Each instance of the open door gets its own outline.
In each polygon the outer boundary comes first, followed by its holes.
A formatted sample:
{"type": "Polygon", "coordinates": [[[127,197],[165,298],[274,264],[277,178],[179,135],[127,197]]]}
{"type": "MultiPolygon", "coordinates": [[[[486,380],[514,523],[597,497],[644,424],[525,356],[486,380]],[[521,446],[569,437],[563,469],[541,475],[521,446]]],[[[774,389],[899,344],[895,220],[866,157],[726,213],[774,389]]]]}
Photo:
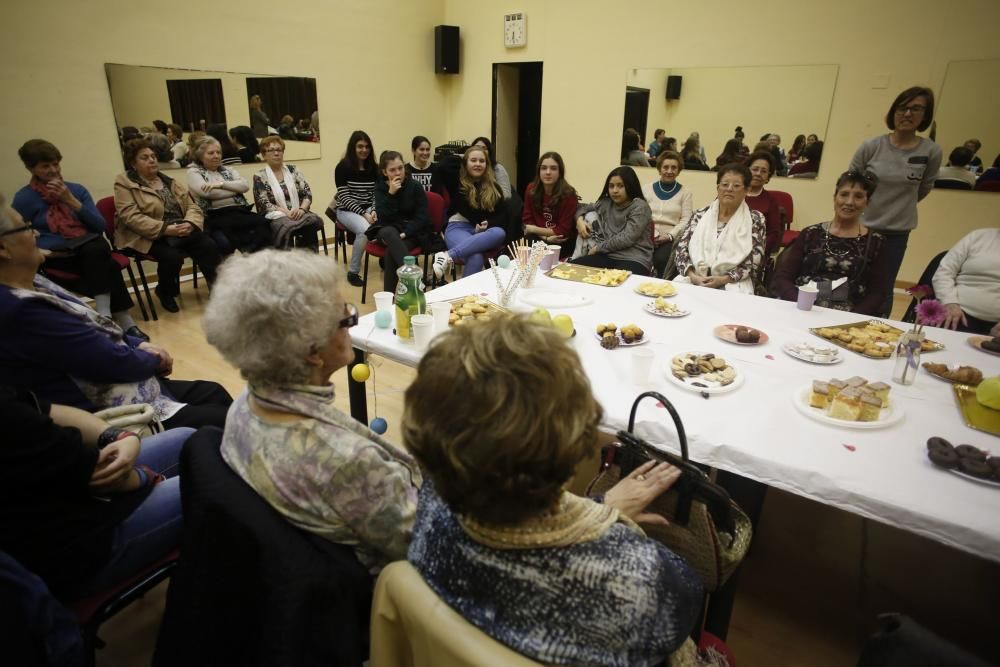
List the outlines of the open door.
{"type": "Polygon", "coordinates": [[[513,188],[523,197],[525,188],[533,180],[535,168],[540,152],[540,137],[542,70],[542,62],[521,63],[495,63],[493,67],[493,110],[492,137],[497,159],[508,171],[513,188]]]}
{"type": "Polygon", "coordinates": [[[626,98],[622,132],[630,128],[635,129],[639,134],[644,147],[646,143],[647,124],[650,90],[628,86],[626,90],[626,98]]]}

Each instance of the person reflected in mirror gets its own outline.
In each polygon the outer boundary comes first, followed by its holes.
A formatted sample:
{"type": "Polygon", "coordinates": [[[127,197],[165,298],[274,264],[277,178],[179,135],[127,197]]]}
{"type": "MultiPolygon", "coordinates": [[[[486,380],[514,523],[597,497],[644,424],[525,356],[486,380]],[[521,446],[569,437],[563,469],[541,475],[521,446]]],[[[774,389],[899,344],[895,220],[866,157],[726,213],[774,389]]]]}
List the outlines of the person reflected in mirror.
{"type": "Polygon", "coordinates": [[[129,313],[133,303],[125,286],[120,267],[113,259],[105,236],[106,222],[89,193],[82,185],[64,180],[61,171],[62,155],[55,145],[41,138],[26,141],[17,152],[31,176],[29,183],[15,194],[11,206],[38,235],[37,245],[46,256],[43,272],[49,279],[68,290],[93,298],[95,311],[112,319],[128,334],[148,341],[149,337],[139,329],[129,313]]]}
{"type": "Polygon", "coordinates": [[[734,163],[720,168],[717,174],[717,199],[710,205],[695,212],[679,238],[675,257],[680,281],[711,288],[753,294],[764,255],[766,228],[764,218],[760,213],[749,208],[744,198],[753,178],[743,163],[734,163]]]}
{"type": "Polygon", "coordinates": [[[365,246],[368,241],[365,233],[369,226],[376,222],[377,216],[374,206],[374,189],[378,176],[378,168],[374,156],[374,149],[369,135],[361,130],[355,130],[350,136],[343,157],[335,169],[334,176],[337,189],[335,200],[337,221],[355,235],[347,277],[348,282],[353,286],[359,287],[365,284],[359,274],[365,246]]]}
{"type": "Polygon", "coordinates": [[[257,211],[270,221],[273,245],[278,248],[305,247],[318,252],[318,233],[323,224],[322,219],[310,210],[313,198],[310,186],[300,171],[293,165],[286,165],[284,161],[285,143],[280,137],[272,135],[264,138],[259,146],[267,165],[253,176],[254,199],[257,211]]]}
{"type": "Polygon", "coordinates": [[[199,130],[195,130],[188,134],[185,143],[187,148],[185,156],[179,161],[182,167],[186,167],[193,163],[193,155],[194,145],[201,137],[206,136],[206,132],[199,130]]]}
{"type": "Polygon", "coordinates": [[[659,174],[659,179],[643,187],[643,195],[651,210],[652,220],[654,224],[654,246],[653,263],[655,276],[662,276],[671,256],[674,242],[690,219],[693,213],[693,196],[691,191],[676,180],[683,169],[683,161],[680,155],[672,151],[664,151],[657,157],[656,168],[659,174]]]}
{"type": "Polygon", "coordinates": [[[576,213],[578,238],[572,262],[588,266],[627,270],[639,276],[648,276],[652,267],[653,255],[652,211],[646,201],[635,171],[629,166],[619,166],[609,173],[597,202],[579,206],[576,213]]]}
{"type": "Polygon", "coordinates": [[[636,130],[629,128],[624,131],[623,136],[621,154],[621,165],[644,167],[649,167],[649,159],[645,152],[641,149],[641,138],[636,130]]]}
{"type": "Polygon", "coordinates": [[[320,135],[320,123],[318,110],[316,110],[311,114],[310,119],[309,128],[313,135],[314,139],[319,139],[320,135]]]}
{"type": "Polygon", "coordinates": [[[254,94],[249,98],[250,117],[252,132],[255,137],[260,138],[267,136],[269,132],[270,120],[263,110],[263,102],[260,94],[254,94]]]}
{"type": "Polygon", "coordinates": [[[700,143],[700,139],[692,134],[685,142],[681,153],[683,161],[683,167],[686,169],[700,171],[706,171],[710,169],[705,162],[703,156],[704,152],[700,143]]]}
{"type": "Polygon", "coordinates": [[[277,129],[279,137],[286,140],[297,140],[295,132],[295,123],[294,118],[290,115],[286,114],[281,119],[277,129]]]}
{"type": "Polygon", "coordinates": [[[751,175],[751,182],[747,192],[746,199],[748,207],[764,216],[766,228],[765,257],[769,257],[778,250],[783,232],[781,216],[777,201],[768,193],[764,186],[768,184],[775,171],[775,162],[773,154],[769,149],[752,153],[746,163],[751,175]]]}
{"type": "Polygon", "coordinates": [[[165,136],[167,134],[168,126],[163,120],[154,120],[153,124],[155,131],[165,136]]]}
{"type": "Polygon", "coordinates": [[[170,145],[173,160],[184,166],[181,162],[188,154],[188,147],[184,140],[182,127],[178,124],[169,124],[166,136],[170,145]]]}
{"type": "Polygon", "coordinates": [[[942,162],[942,150],[934,141],[916,134],[930,128],[934,118],[934,94],[929,88],[917,86],[902,91],[894,100],[885,117],[885,122],[890,132],[864,141],[857,149],[850,163],[850,170],[861,173],[873,172],[879,185],[877,194],[873,197],[866,210],[862,222],[868,228],[881,233],[886,237],[887,248],[886,297],[878,314],[888,318],[892,308],[892,297],[896,279],[904,257],[910,233],[918,224],[917,204],[930,193],[942,162]]]}
{"type": "Polygon", "coordinates": [[[416,135],[411,141],[412,160],[405,165],[407,176],[419,183],[426,193],[431,191],[434,170],[436,165],[432,160],[432,148],[430,140],[426,136],[416,135]]]}
{"type": "Polygon", "coordinates": [[[808,178],[816,178],[818,174],[824,146],[824,141],[817,140],[806,145],[802,152],[802,159],[790,168],[788,175],[789,177],[808,178]]]}
{"type": "Polygon", "coordinates": [[[661,127],[654,130],[654,139],[650,143],[647,152],[650,159],[655,159],[660,152],[664,149],[663,142],[665,136],[665,132],[661,127]]]}
{"type": "Polygon", "coordinates": [[[206,134],[216,140],[220,147],[222,158],[221,164],[226,165],[233,165],[242,163],[236,146],[231,139],[225,124],[214,124],[208,127],[206,134]]]}
{"type": "Polygon", "coordinates": [[[861,222],[861,217],[876,189],[874,178],[855,172],[845,172],[838,178],[833,199],[834,214],[832,220],[804,228],[790,247],[780,255],[771,289],[774,296],[787,301],[797,301],[799,286],[815,281],[820,292],[816,305],[868,315],[875,315],[881,307],[885,294],[886,285],[884,277],[886,266],[885,239],[881,234],[867,229],[861,222]],[[847,282],[836,289],[832,289],[831,282],[847,277],[847,282]]]}
{"type": "Polygon", "coordinates": [[[964,145],[953,149],[949,155],[948,165],[940,168],[935,183],[935,188],[949,187],[956,189],[965,189],[972,190],[976,184],[976,175],[967,168],[972,159],[974,153],[964,145]]]}
{"type": "Polygon", "coordinates": [[[772,175],[783,176],[787,175],[788,169],[787,156],[783,148],[781,148],[781,136],[775,133],[771,133],[767,136],[766,140],[770,146],[770,151],[774,156],[776,161],[774,166],[774,170],[772,175]]]}
{"type": "Polygon", "coordinates": [[[673,137],[665,137],[663,140],[663,151],[672,151],[676,153],[679,152],[677,145],[677,139],[673,137]]]}
{"type": "Polygon", "coordinates": [[[964,147],[971,151],[973,157],[972,158],[966,168],[973,174],[981,173],[983,170],[983,164],[981,158],[978,156],[978,152],[982,146],[982,142],[980,140],[973,138],[963,143],[964,147]]]}
{"type": "Polygon", "coordinates": [[[261,161],[259,144],[250,127],[246,126],[237,126],[230,129],[229,134],[230,138],[237,149],[237,153],[241,163],[253,163],[261,161]]]}
{"type": "Polygon", "coordinates": [[[566,181],[564,161],[559,153],[550,151],[543,154],[536,165],[536,174],[532,183],[527,186],[522,214],[525,235],[529,241],[542,240],[548,244],[561,246],[560,257],[565,258],[572,254],[576,239],[575,216],[578,200],[577,191],[566,181]]]}
{"type": "Polygon", "coordinates": [[[217,140],[210,136],[204,136],[194,146],[194,162],[187,170],[187,184],[192,196],[205,214],[206,229],[221,246],[224,254],[230,254],[234,249],[245,253],[256,251],[271,245],[270,222],[263,216],[253,212],[245,196],[251,187],[246,179],[234,169],[223,164],[222,149],[217,140]]]}
{"type": "Polygon", "coordinates": [[[396,151],[385,151],[380,155],[379,164],[380,179],[375,184],[374,202],[377,215],[376,222],[367,229],[366,235],[369,240],[382,242],[387,249],[384,259],[383,291],[395,293],[398,283],[397,269],[404,265],[404,259],[415,248],[430,248],[434,234],[428,214],[426,193],[421,185],[407,174],[402,155],[396,151]]]}
{"type": "Polygon", "coordinates": [[[145,138],[153,148],[157,159],[159,170],[180,168],[180,163],[173,159],[173,153],[170,146],[169,139],[164,135],[157,132],[152,132],[145,138]]]}
{"type": "Polygon", "coordinates": [[[932,281],[935,298],[946,307],[947,315],[941,326],[949,329],[994,336],[1000,319],[1000,227],[973,230],[950,249],[941,261],[932,281]]]}
{"type": "Polygon", "coordinates": [[[750,151],[745,142],[745,135],[742,126],[737,126],[734,131],[734,139],[739,142],[739,153],[742,160],[749,156],[750,151]]]}
{"type": "Polygon", "coordinates": [[[797,162],[800,158],[801,152],[804,148],[806,144],[806,137],[802,134],[798,134],[794,140],[792,146],[787,155],[787,160],[789,167],[797,162]]]}
{"type": "Polygon", "coordinates": [[[726,142],[722,153],[717,157],[713,170],[717,170],[722,167],[737,162],[743,161],[742,150],[743,145],[739,139],[731,139],[726,142]]]}
{"type": "Polygon", "coordinates": [[[492,142],[486,137],[481,136],[473,140],[471,146],[481,146],[487,150],[496,182],[501,189],[505,200],[509,200],[512,196],[512,187],[510,177],[508,172],[502,164],[498,163],[492,142]]]}
{"type": "Polygon", "coordinates": [[[307,117],[299,120],[298,124],[295,129],[296,139],[300,141],[313,141],[313,134],[309,127],[310,121],[307,117]]]}
{"type": "Polygon", "coordinates": [[[121,248],[128,248],[156,259],[157,285],[155,291],[164,309],[172,313],[180,311],[175,297],[180,293],[179,276],[183,261],[189,256],[194,260],[210,285],[214,282],[217,267],[222,262],[219,250],[211,237],[204,232],[204,214],[191,196],[184,182],[160,173],[153,149],[148,140],[138,139],[126,144],[126,158],[130,166],[128,170],[116,177],[114,187],[116,224],[115,231],[115,246],[121,248]]]}
{"type": "Polygon", "coordinates": [[[982,190],[988,189],[995,190],[1000,190],[1000,188],[995,188],[989,184],[1000,182],[1000,154],[998,154],[994,160],[991,167],[985,170],[981,176],[977,180],[976,190],[982,190]]]}

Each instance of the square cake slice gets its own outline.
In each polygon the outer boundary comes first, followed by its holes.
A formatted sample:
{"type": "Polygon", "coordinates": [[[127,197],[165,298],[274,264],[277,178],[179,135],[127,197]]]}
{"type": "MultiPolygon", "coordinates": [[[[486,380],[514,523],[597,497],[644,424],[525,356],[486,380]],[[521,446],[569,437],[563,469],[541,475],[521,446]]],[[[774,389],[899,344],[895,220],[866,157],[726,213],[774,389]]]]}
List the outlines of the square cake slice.
{"type": "Polygon", "coordinates": [[[809,398],[810,406],[826,410],[830,403],[830,388],[828,383],[818,380],[814,380],[812,384],[812,390],[809,398]]]}
{"type": "Polygon", "coordinates": [[[882,404],[881,400],[875,394],[865,394],[861,396],[859,421],[871,422],[878,420],[881,412],[882,404]]]}
{"type": "Polygon", "coordinates": [[[856,390],[848,388],[838,393],[831,402],[830,411],[830,416],[834,418],[849,421],[858,421],[861,413],[861,402],[860,393],[856,390]]]}

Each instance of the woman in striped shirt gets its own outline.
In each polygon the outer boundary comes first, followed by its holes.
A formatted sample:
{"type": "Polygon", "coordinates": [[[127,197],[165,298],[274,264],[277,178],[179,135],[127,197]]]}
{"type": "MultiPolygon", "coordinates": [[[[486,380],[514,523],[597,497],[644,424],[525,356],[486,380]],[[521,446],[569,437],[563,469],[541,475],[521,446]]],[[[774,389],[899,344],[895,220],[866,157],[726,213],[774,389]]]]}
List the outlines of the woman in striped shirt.
{"type": "Polygon", "coordinates": [[[335,169],[335,183],[337,188],[336,203],[337,221],[355,235],[347,278],[349,283],[354,286],[360,286],[364,284],[359,275],[360,265],[368,239],[365,234],[366,229],[377,220],[374,205],[374,188],[378,173],[372,143],[368,134],[360,130],[355,130],[351,135],[343,158],[335,169]]]}

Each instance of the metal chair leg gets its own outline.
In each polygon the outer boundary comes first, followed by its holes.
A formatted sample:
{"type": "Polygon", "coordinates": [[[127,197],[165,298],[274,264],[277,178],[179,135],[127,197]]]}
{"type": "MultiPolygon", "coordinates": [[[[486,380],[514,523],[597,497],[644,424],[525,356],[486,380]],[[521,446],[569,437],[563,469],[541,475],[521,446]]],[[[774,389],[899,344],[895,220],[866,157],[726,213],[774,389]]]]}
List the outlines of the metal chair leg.
{"type": "Polygon", "coordinates": [[[323,247],[324,254],[328,256],[329,254],[327,244],[327,237],[325,231],[325,225],[321,224],[320,228],[320,232],[322,237],[323,247]]]}
{"type": "Polygon", "coordinates": [[[151,314],[154,321],[158,320],[156,311],[144,272],[140,259],[136,258],[136,265],[139,270],[141,280],[151,314]]]}
{"type": "Polygon", "coordinates": [[[146,307],[143,301],[143,296],[138,287],[134,273],[131,266],[131,260],[126,267],[130,280],[131,285],[141,312],[144,321],[149,321],[149,316],[147,312],[146,307]]]}
{"type": "Polygon", "coordinates": [[[363,281],[361,297],[361,302],[363,305],[366,301],[366,295],[367,283],[369,271],[369,255],[367,251],[365,251],[363,259],[364,268],[363,269],[363,275],[362,279],[363,281]]]}
{"type": "Polygon", "coordinates": [[[197,264],[192,257],[192,280],[194,289],[198,289],[198,271],[197,264]]]}

